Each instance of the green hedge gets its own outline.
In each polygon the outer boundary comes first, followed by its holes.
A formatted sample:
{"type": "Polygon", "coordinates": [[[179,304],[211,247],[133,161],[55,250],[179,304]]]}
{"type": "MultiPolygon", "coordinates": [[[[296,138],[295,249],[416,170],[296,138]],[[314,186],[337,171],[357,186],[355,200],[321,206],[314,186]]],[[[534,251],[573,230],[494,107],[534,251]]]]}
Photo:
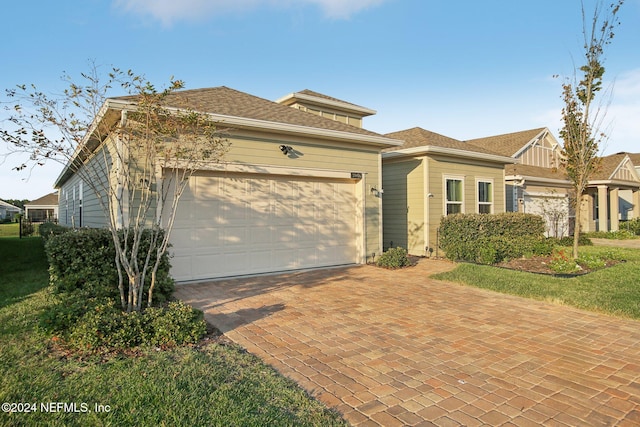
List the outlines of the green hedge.
{"type": "Polygon", "coordinates": [[[56,235],[62,234],[73,230],[73,229],[51,222],[45,222],[39,225],[39,234],[43,239],[45,243],[52,237],[56,235]]]}
{"type": "MultiPolygon", "coordinates": [[[[56,292],[68,292],[85,288],[89,289],[97,296],[117,297],[119,295],[117,286],[118,282],[117,270],[115,264],[115,249],[110,231],[106,229],[84,229],[74,230],[53,228],[46,232],[49,233],[45,247],[49,263],[50,282],[56,292]]],[[[165,253],[162,258],[157,274],[154,292],[154,303],[161,303],[169,299],[174,290],[174,283],[169,273],[170,269],[169,256],[165,253]]],[[[150,243],[151,232],[147,229],[143,234],[140,250],[139,262],[144,264],[144,256],[150,243]]],[[[147,274],[143,299],[146,300],[151,277],[147,274]]]]}
{"type": "Polygon", "coordinates": [[[492,264],[507,259],[520,257],[526,254],[538,254],[550,252],[551,247],[544,239],[545,225],[543,218],[537,215],[520,213],[502,213],[497,215],[477,214],[457,214],[444,217],[441,222],[440,229],[440,246],[444,251],[447,257],[452,260],[476,262],[484,264],[492,264]]]}
{"type": "MultiPolygon", "coordinates": [[[[118,350],[139,346],[168,347],[196,342],[207,332],[202,312],[180,302],[168,302],[174,290],[174,283],[169,274],[170,265],[168,254],[163,255],[157,274],[154,296],[154,306],[139,312],[126,313],[121,309],[119,293],[117,286],[118,278],[115,266],[115,249],[110,231],[105,229],[86,229],[74,230],[49,225],[42,234],[46,241],[45,248],[50,265],[49,270],[53,302],[40,316],[39,327],[59,336],[72,347],[82,350],[118,350]]],[[[151,230],[145,230],[141,244],[139,263],[145,262],[143,258],[151,242],[151,230]]],[[[146,301],[150,278],[149,274],[143,297],[146,301]]],[[[125,238],[122,232],[120,238],[125,238]]]]}

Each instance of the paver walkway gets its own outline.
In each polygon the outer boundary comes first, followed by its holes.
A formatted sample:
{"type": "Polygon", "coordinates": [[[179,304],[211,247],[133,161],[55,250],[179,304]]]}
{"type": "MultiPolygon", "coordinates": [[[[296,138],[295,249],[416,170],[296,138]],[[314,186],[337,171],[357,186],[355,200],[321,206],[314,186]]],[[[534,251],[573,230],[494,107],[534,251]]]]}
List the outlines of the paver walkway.
{"type": "Polygon", "coordinates": [[[571,425],[640,425],[640,322],[617,318],[429,279],[428,274],[452,268],[447,261],[422,260],[415,268],[389,272],[369,265],[177,286],[176,296],[205,311],[205,318],[223,331],[225,335],[294,380],[324,403],[340,411],[352,425],[467,425],[571,425]]]}

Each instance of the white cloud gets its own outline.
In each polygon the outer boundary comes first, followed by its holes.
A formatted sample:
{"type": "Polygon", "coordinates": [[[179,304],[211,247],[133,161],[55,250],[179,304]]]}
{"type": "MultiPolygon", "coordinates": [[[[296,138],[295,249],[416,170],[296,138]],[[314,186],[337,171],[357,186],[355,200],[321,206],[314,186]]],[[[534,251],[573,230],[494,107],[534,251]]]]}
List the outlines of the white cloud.
{"type": "Polygon", "coordinates": [[[164,25],[168,26],[177,21],[186,20],[199,20],[228,13],[248,11],[263,5],[277,7],[287,7],[304,3],[315,5],[321,9],[326,17],[334,19],[347,19],[356,13],[367,8],[376,6],[387,0],[179,0],[114,0],[113,3],[116,8],[132,13],[151,17],[159,21],[164,25]]]}

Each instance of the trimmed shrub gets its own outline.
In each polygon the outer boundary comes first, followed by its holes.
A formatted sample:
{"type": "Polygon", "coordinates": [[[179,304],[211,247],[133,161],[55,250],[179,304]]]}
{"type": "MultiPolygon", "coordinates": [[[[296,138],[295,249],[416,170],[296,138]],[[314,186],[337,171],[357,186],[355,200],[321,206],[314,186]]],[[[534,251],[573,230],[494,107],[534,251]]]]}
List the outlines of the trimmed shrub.
{"type": "Polygon", "coordinates": [[[635,239],[636,237],[635,233],[629,230],[625,229],[621,229],[616,231],[606,231],[608,232],[603,231],[591,232],[587,235],[592,238],[600,238],[616,240],[622,240],[635,239]]]}
{"type": "Polygon", "coordinates": [[[518,213],[502,213],[497,215],[477,214],[457,214],[444,217],[441,222],[440,229],[440,245],[449,259],[485,263],[495,263],[503,260],[547,250],[547,246],[543,243],[544,239],[545,224],[543,218],[537,215],[518,213]]]}
{"type": "Polygon", "coordinates": [[[206,332],[206,324],[203,319],[203,313],[179,301],[170,303],[167,307],[149,308],[143,312],[122,312],[115,304],[112,299],[105,303],[97,304],[78,320],[77,324],[71,328],[68,338],[71,345],[82,350],[107,349],[125,349],[140,346],[153,346],[170,347],[192,343],[196,343],[206,332]]]}
{"type": "MultiPolygon", "coordinates": [[[[82,229],[65,232],[56,228],[49,236],[45,248],[49,262],[50,282],[56,292],[71,292],[78,289],[87,289],[97,296],[110,296],[115,298],[119,295],[117,287],[118,279],[117,270],[115,264],[115,249],[110,231],[105,229],[82,229]]],[[[154,303],[158,304],[169,300],[174,290],[174,283],[169,273],[170,269],[169,256],[165,253],[162,258],[158,269],[154,291],[154,303]]],[[[140,247],[140,255],[139,262],[144,264],[144,256],[151,242],[151,234],[149,230],[144,232],[140,247]]],[[[146,301],[151,278],[149,273],[146,278],[143,297],[146,301]]],[[[156,259],[152,258],[151,263],[156,259]]]]}
{"type": "Polygon", "coordinates": [[[39,234],[43,239],[45,243],[52,237],[56,235],[62,234],[73,230],[73,229],[57,224],[50,222],[45,222],[39,225],[39,234]]]}
{"type": "Polygon", "coordinates": [[[385,268],[392,269],[400,268],[411,265],[407,255],[407,251],[401,247],[395,247],[389,249],[381,255],[377,262],[377,266],[385,268]]]}
{"type": "MultiPolygon", "coordinates": [[[[573,236],[566,236],[557,240],[557,245],[564,246],[569,246],[569,247],[573,246],[573,240],[574,240],[573,236]]],[[[578,242],[579,246],[593,246],[593,243],[586,234],[582,233],[580,233],[579,240],[578,242]]]]}
{"type": "Polygon", "coordinates": [[[196,343],[206,332],[206,324],[203,319],[203,315],[202,311],[194,309],[190,306],[185,304],[181,301],[170,302],[166,308],[148,308],[143,314],[147,331],[144,344],[154,346],[174,346],[189,343],[196,343]]]}
{"type": "Polygon", "coordinates": [[[623,228],[624,228],[635,234],[636,236],[640,235],[640,218],[635,218],[625,223],[623,228]]]}

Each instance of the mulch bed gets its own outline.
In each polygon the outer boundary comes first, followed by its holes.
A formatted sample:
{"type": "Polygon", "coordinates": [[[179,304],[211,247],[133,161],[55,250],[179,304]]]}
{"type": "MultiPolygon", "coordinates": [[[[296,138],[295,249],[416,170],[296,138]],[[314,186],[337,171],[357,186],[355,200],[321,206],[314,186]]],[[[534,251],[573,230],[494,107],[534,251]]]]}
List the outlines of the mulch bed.
{"type": "MultiPolygon", "coordinates": [[[[552,270],[549,266],[552,258],[549,256],[535,256],[528,258],[520,258],[502,262],[495,265],[499,267],[514,270],[521,271],[565,277],[572,277],[587,274],[594,271],[584,267],[580,271],[573,273],[558,273],[552,270]]],[[[619,263],[621,261],[613,260],[607,260],[604,268],[607,268],[619,263]]]]}

